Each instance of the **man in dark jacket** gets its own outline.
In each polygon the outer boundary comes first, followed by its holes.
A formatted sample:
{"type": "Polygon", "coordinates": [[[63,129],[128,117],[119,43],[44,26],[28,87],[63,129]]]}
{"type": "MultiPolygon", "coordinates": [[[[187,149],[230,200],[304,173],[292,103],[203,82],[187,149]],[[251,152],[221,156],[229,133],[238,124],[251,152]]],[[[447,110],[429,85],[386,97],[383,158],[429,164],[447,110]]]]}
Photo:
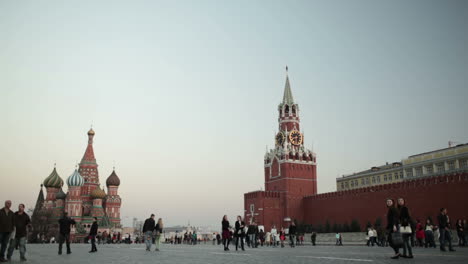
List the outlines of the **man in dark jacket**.
{"type": "Polygon", "coordinates": [[[14,249],[19,246],[20,254],[20,261],[26,261],[25,255],[26,249],[26,245],[27,227],[30,226],[30,218],[26,212],[24,212],[24,208],[25,208],[24,204],[20,204],[18,208],[18,213],[17,211],[14,215],[15,230],[16,228],[14,239],[12,236],[8,250],[7,259],[10,260],[13,254],[14,249]]]}
{"type": "Polygon", "coordinates": [[[311,235],[311,241],[313,246],[317,245],[316,244],[316,238],[317,234],[314,230],[311,235]]]}
{"type": "Polygon", "coordinates": [[[449,246],[449,251],[455,251],[452,246],[452,238],[451,233],[449,227],[449,219],[447,213],[447,209],[445,208],[440,208],[440,213],[438,217],[439,226],[440,238],[440,250],[442,251],[446,251],[445,246],[445,245],[448,240],[449,246]]]}
{"type": "Polygon", "coordinates": [[[1,245],[0,252],[0,262],[6,262],[5,256],[5,252],[7,248],[8,243],[12,230],[13,232],[14,226],[14,214],[10,209],[11,205],[11,201],[7,200],[6,202],[5,200],[5,207],[0,210],[0,241],[1,245]]]}
{"type": "Polygon", "coordinates": [[[291,221],[291,223],[289,227],[289,231],[290,245],[291,247],[295,247],[296,233],[296,225],[294,221],[291,221]]]}
{"type": "Polygon", "coordinates": [[[92,246],[91,250],[89,253],[97,252],[96,241],[96,237],[98,230],[97,217],[94,217],[93,219],[93,223],[90,229],[89,238],[90,236],[92,246]]]}
{"type": "Polygon", "coordinates": [[[59,250],[58,254],[61,255],[62,253],[62,247],[64,242],[66,242],[67,252],[67,254],[71,254],[70,243],[70,239],[71,225],[75,225],[76,223],[74,220],[69,217],[67,212],[64,212],[64,216],[58,221],[59,223],[59,250]]]}
{"type": "Polygon", "coordinates": [[[155,215],[151,213],[151,217],[145,220],[145,224],[144,222],[142,233],[143,232],[145,236],[146,249],[147,251],[151,251],[152,241],[152,234],[155,228],[155,219],[154,221],[155,215]]]}

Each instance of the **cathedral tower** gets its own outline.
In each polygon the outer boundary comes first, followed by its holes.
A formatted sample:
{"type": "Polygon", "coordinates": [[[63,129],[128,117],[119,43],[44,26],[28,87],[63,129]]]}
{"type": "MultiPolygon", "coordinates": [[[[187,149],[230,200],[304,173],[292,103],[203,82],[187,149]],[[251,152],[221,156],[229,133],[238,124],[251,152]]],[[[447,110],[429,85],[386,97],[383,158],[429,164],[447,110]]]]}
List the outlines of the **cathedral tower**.
{"type": "Polygon", "coordinates": [[[120,223],[120,217],[121,199],[119,195],[118,194],[118,189],[120,185],[120,180],[116,173],[115,172],[115,167],[114,169],[110,176],[107,178],[106,183],[108,189],[108,193],[106,199],[106,213],[109,218],[110,222],[119,225],[120,223]]]}
{"type": "Polygon", "coordinates": [[[90,129],[87,134],[88,134],[88,144],[84,155],[80,163],[78,172],[84,179],[84,184],[81,188],[81,194],[83,202],[83,216],[87,216],[88,218],[91,216],[92,200],[91,194],[99,185],[99,178],[98,167],[94,153],[93,146],[93,140],[95,133],[93,129],[90,129]]]}

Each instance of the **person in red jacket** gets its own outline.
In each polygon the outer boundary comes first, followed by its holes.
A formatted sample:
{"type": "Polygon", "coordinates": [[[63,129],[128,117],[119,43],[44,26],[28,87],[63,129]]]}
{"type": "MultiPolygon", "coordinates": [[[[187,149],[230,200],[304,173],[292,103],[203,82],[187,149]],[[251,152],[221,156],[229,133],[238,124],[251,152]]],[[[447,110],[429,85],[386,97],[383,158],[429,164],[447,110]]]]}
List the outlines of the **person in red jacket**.
{"type": "Polygon", "coordinates": [[[416,227],[416,232],[417,246],[422,247],[424,246],[425,236],[425,231],[420,221],[418,219],[416,227]]]}

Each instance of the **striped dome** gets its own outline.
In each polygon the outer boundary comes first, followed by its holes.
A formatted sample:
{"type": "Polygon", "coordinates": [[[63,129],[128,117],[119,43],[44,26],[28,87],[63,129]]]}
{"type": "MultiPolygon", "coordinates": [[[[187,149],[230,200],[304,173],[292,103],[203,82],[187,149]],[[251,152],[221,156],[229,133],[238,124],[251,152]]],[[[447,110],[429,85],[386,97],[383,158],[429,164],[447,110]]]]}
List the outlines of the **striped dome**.
{"type": "Polygon", "coordinates": [[[69,187],[82,186],[84,185],[84,179],[78,172],[76,168],[72,175],[69,176],[67,180],[67,184],[69,187]]]}
{"type": "Polygon", "coordinates": [[[66,199],[66,195],[61,188],[58,193],[56,195],[56,199],[60,200],[64,200],[66,199]]]}
{"type": "Polygon", "coordinates": [[[106,194],[99,186],[91,192],[91,197],[94,199],[104,199],[106,196],[106,194]]]}
{"type": "Polygon", "coordinates": [[[50,187],[53,188],[60,188],[62,187],[64,182],[58,174],[55,167],[54,168],[51,174],[45,179],[43,183],[46,188],[50,187]]]}

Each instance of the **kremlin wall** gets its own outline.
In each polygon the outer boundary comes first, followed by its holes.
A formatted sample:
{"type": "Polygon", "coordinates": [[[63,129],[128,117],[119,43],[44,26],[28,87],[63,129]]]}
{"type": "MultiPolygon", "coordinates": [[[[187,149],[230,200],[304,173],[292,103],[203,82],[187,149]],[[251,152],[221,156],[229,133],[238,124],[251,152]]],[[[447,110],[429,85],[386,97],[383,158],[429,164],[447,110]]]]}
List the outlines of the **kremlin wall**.
{"type": "Polygon", "coordinates": [[[255,221],[269,231],[273,227],[287,227],[291,221],[314,226],[325,225],[325,223],[345,225],[357,220],[362,231],[367,223],[375,223],[378,218],[386,225],[386,198],[402,198],[406,200],[413,219],[423,221],[430,216],[435,222],[440,208],[446,207],[453,225],[457,218],[468,218],[468,199],[463,199],[468,193],[468,145],[464,144],[451,148],[415,155],[406,160],[386,166],[372,168],[371,170],[337,179],[338,192],[317,194],[317,155],[304,147],[303,140],[304,136],[300,129],[299,105],[294,102],[289,77],[286,77],[283,100],[278,107],[278,132],[275,138],[275,148],[268,150],[264,158],[265,191],[260,190],[244,193],[244,215],[246,223],[255,221]],[[420,155],[427,157],[421,160],[420,155]]]}

